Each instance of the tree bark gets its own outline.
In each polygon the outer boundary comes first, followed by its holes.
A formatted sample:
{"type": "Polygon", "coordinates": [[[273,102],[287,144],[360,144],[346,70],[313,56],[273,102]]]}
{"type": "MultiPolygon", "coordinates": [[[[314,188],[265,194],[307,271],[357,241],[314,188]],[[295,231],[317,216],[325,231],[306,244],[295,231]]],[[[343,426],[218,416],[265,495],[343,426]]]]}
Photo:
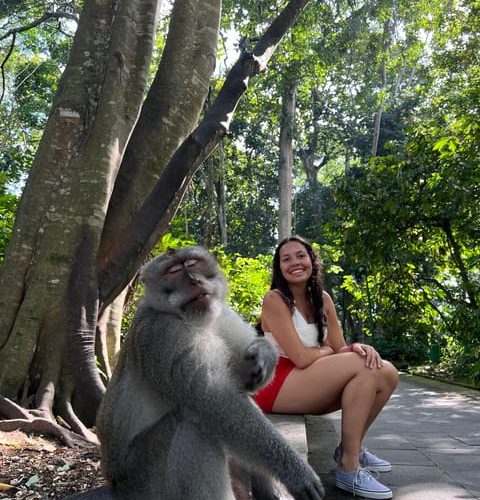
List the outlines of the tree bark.
{"type": "MultiPolygon", "coordinates": [[[[34,405],[52,418],[52,405],[56,396],[65,401],[75,399],[82,413],[91,417],[103,393],[103,387],[95,366],[93,343],[98,306],[95,259],[108,202],[118,167],[144,96],[156,24],[157,0],[146,0],[107,2],[86,0],[68,63],[63,76],[19,208],[13,236],[1,271],[0,284],[5,291],[0,300],[0,390],[7,396],[17,398],[34,394],[34,405]],[[75,376],[82,377],[81,384],[74,384],[75,376]]],[[[78,423],[70,418],[71,412],[66,403],[58,412],[77,430],[78,423]]]]}
{"type": "Polygon", "coordinates": [[[278,231],[280,240],[291,235],[292,229],[292,207],[293,165],[293,137],[295,102],[295,91],[296,85],[293,80],[287,80],[285,84],[282,102],[282,114],[280,128],[279,155],[279,227],[278,231]]]}
{"type": "Polygon", "coordinates": [[[391,37],[391,21],[387,19],[384,23],[383,36],[384,42],[382,50],[382,56],[380,69],[381,85],[381,90],[379,98],[379,103],[375,115],[374,121],[373,136],[371,152],[371,156],[377,156],[381,127],[381,121],[386,98],[387,86],[387,76],[386,67],[388,52],[392,42],[391,37]]]}
{"type": "Polygon", "coordinates": [[[98,320],[97,324],[95,342],[95,350],[100,372],[105,383],[110,380],[121,346],[121,334],[122,318],[127,294],[129,286],[120,293],[105,311],[98,320]]]}
{"type": "MultiPolygon", "coordinates": [[[[160,63],[122,160],[112,193],[97,255],[97,265],[101,267],[115,241],[122,238],[123,233],[142,203],[158,180],[170,157],[197,123],[209,90],[210,78],[214,69],[221,7],[221,0],[176,0],[172,10],[167,39],[160,63]]],[[[118,345],[120,341],[120,329],[109,328],[108,332],[99,331],[105,339],[110,338],[110,344],[118,345]]],[[[104,361],[105,374],[108,378],[109,363],[105,356],[107,349],[101,341],[97,346],[97,356],[104,361]]],[[[101,327],[111,325],[103,316],[111,317],[110,306],[100,310],[101,327]]]]}
{"type": "Polygon", "coordinates": [[[123,233],[154,186],[158,181],[168,161],[178,147],[196,125],[209,90],[210,79],[215,67],[217,42],[221,7],[221,0],[176,0],[172,12],[168,36],[157,73],[150,88],[137,123],[127,147],[110,201],[98,255],[98,264],[101,269],[114,243],[122,237],[123,233]]]}
{"type": "Polygon", "coordinates": [[[215,181],[216,205],[217,211],[217,217],[220,239],[221,245],[226,249],[228,245],[227,223],[225,193],[225,177],[224,173],[225,163],[225,158],[223,142],[219,143],[219,164],[217,174],[215,181]]]}
{"type": "Polygon", "coordinates": [[[212,246],[214,235],[214,223],[215,219],[214,212],[214,174],[215,167],[212,156],[205,162],[206,172],[206,183],[205,181],[207,199],[206,204],[202,243],[206,248],[210,248],[212,246]]]}

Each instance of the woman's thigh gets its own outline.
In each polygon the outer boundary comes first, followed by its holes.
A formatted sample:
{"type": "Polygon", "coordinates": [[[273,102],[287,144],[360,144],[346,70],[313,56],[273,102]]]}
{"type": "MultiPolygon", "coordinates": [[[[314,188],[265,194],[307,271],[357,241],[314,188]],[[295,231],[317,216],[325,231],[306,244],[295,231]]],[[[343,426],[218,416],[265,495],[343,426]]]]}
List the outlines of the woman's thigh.
{"type": "Polygon", "coordinates": [[[340,409],[342,392],[349,381],[361,372],[368,373],[372,376],[379,375],[374,372],[377,368],[371,369],[366,367],[363,359],[357,353],[341,353],[319,359],[306,368],[302,369],[296,368],[287,376],[273,404],[273,412],[282,413],[301,413],[324,414],[340,409]]]}

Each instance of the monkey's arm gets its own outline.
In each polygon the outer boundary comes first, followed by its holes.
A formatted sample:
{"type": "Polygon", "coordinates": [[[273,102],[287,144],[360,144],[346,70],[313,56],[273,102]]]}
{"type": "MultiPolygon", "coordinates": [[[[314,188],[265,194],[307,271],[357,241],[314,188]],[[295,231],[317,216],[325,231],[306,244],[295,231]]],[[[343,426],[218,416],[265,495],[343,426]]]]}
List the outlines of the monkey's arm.
{"type": "Polygon", "coordinates": [[[198,385],[196,389],[191,389],[190,394],[195,393],[198,387],[198,393],[189,406],[202,430],[225,444],[231,453],[242,462],[267,473],[279,479],[287,488],[296,500],[319,500],[323,498],[324,492],[321,482],[313,470],[297,453],[278,432],[270,422],[249,399],[233,392],[227,387],[201,389],[198,385]]]}
{"type": "Polygon", "coordinates": [[[226,306],[219,319],[219,327],[221,336],[227,343],[232,352],[232,360],[235,374],[237,378],[240,391],[254,392],[261,387],[267,384],[270,380],[278,359],[278,354],[276,349],[267,339],[257,336],[256,331],[248,324],[234,311],[226,306]]]}
{"type": "Polygon", "coordinates": [[[225,305],[217,321],[218,327],[223,337],[231,349],[237,353],[243,353],[246,349],[257,337],[255,329],[247,323],[231,308],[225,305]]]}

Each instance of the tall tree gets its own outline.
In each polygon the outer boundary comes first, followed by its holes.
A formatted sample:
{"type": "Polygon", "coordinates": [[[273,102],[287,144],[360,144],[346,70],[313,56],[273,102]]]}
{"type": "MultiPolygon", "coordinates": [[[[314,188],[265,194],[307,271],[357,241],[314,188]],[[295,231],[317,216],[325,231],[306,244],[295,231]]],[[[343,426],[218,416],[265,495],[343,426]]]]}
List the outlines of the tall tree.
{"type": "Polygon", "coordinates": [[[293,175],[293,143],[294,123],[295,101],[295,81],[288,78],[284,84],[284,90],[282,100],[282,113],[280,127],[279,154],[279,240],[289,236],[292,231],[292,197],[293,175]]]}

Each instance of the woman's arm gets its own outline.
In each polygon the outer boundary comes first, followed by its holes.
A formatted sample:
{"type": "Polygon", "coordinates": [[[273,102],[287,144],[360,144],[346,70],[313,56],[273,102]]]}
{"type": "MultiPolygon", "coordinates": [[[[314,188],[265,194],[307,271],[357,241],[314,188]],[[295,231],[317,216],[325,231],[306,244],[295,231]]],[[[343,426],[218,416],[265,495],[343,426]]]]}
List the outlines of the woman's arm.
{"type": "Polygon", "coordinates": [[[264,298],[262,310],[262,330],[271,332],[275,339],[286,354],[298,368],[305,368],[318,359],[333,354],[333,350],[329,346],[307,347],[303,344],[296,331],[292,321],[292,314],[289,308],[280,295],[280,294],[274,291],[269,291],[264,298]]]}
{"type": "Polygon", "coordinates": [[[326,316],[328,333],[327,340],[328,345],[332,348],[335,353],[343,352],[347,352],[350,350],[345,341],[341,327],[340,327],[334,303],[330,295],[325,291],[323,291],[324,312],[326,316]]]}
{"type": "Polygon", "coordinates": [[[350,346],[347,346],[341,329],[339,324],[335,306],[331,297],[326,291],[323,292],[324,306],[324,311],[327,317],[327,324],[328,332],[327,343],[332,348],[335,353],[349,352],[350,351],[355,352],[365,358],[365,365],[371,368],[375,367],[380,368],[383,366],[383,362],[378,352],[373,347],[366,344],[358,343],[354,343],[350,346]]]}

